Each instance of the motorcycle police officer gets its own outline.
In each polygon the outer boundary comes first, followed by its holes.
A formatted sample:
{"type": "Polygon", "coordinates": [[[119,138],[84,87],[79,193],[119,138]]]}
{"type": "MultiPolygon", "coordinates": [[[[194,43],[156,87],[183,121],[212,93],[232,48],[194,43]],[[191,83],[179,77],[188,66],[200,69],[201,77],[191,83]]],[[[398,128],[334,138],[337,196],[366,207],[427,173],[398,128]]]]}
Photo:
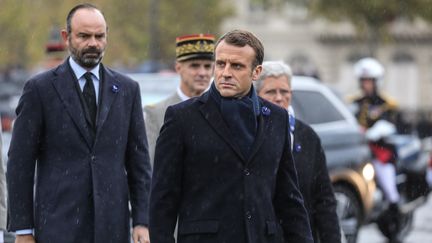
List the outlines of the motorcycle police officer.
{"type": "Polygon", "coordinates": [[[384,67],[376,59],[367,57],[360,60],[354,65],[354,73],[359,82],[362,95],[353,100],[353,110],[358,121],[362,127],[369,142],[370,148],[374,158],[373,163],[376,173],[377,182],[381,188],[387,201],[389,202],[387,224],[393,236],[390,237],[390,242],[399,242],[396,236],[400,226],[398,214],[400,214],[398,204],[400,197],[396,184],[396,168],[395,164],[397,157],[396,148],[385,140],[390,135],[396,133],[396,124],[397,112],[395,102],[381,94],[378,89],[384,75],[384,67]]]}

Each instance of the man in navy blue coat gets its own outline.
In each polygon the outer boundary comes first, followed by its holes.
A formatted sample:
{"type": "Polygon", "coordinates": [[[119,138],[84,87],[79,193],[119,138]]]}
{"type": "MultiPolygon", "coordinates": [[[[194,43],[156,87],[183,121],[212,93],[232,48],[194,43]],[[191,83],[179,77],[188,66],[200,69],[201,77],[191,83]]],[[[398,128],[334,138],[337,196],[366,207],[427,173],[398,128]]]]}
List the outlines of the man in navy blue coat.
{"type": "Polygon", "coordinates": [[[17,233],[16,242],[38,242],[89,243],[110,242],[121,243],[130,242],[130,224],[129,201],[132,209],[133,234],[134,242],[148,242],[148,199],[151,174],[139,88],[138,84],[125,76],[103,66],[101,62],[106,46],[107,28],[104,17],[99,9],[89,4],[84,4],[73,7],[67,18],[67,29],[61,32],[71,54],[64,63],[53,69],[31,78],[26,84],[17,109],[17,118],[14,126],[7,169],[9,230],[17,233]]]}
{"type": "Polygon", "coordinates": [[[297,176],[290,151],[290,142],[287,111],[259,98],[251,83],[259,77],[264,54],[263,45],[252,33],[240,30],[234,30],[221,37],[215,45],[215,77],[209,91],[200,96],[170,107],[166,110],[165,121],[156,144],[153,178],[150,203],[150,236],[152,242],[163,243],[174,243],[174,229],[178,219],[178,228],[177,243],[203,242],[208,243],[286,243],[313,242],[303,200],[298,188],[297,176]]]}
{"type": "Polygon", "coordinates": [[[336,211],[337,205],[329,175],[326,163],[326,158],[321,143],[320,139],[311,127],[299,120],[294,118],[294,111],[289,109],[292,96],[291,82],[292,74],[290,67],[281,61],[267,61],[263,63],[263,71],[260,77],[255,84],[259,96],[285,109],[290,110],[290,129],[292,133],[293,147],[293,154],[294,160],[298,174],[300,190],[303,196],[315,242],[326,242],[337,243],[341,242],[341,237],[338,217],[336,211]]]}

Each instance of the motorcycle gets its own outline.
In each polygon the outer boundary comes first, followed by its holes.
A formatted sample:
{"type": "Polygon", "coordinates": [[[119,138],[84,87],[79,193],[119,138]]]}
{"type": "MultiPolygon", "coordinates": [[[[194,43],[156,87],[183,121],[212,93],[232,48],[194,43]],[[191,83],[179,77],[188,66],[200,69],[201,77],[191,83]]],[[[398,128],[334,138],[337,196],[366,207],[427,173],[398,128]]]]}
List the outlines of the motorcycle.
{"type": "Polygon", "coordinates": [[[426,179],[430,157],[430,148],[424,141],[419,139],[416,135],[407,135],[395,134],[393,129],[384,126],[390,124],[377,124],[380,126],[379,130],[388,132],[385,137],[386,142],[394,146],[397,156],[395,165],[396,173],[396,183],[400,198],[398,205],[398,213],[391,209],[390,203],[385,199],[383,190],[377,182],[378,187],[375,198],[375,205],[370,218],[370,222],[375,223],[383,235],[393,242],[402,242],[407,235],[412,230],[414,214],[415,210],[426,202],[430,189],[426,179]]]}

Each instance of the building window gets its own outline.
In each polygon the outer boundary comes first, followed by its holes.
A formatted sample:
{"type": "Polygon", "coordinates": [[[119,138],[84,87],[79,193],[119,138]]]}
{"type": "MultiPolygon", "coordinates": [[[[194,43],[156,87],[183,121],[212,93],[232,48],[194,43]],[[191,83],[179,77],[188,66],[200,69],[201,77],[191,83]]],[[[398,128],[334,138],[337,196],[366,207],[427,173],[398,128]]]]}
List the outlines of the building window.
{"type": "Polygon", "coordinates": [[[287,58],[287,63],[289,63],[292,69],[294,75],[309,76],[319,79],[319,75],[318,70],[316,65],[307,55],[303,54],[296,54],[292,56],[287,58]]]}
{"type": "Polygon", "coordinates": [[[392,59],[394,63],[411,63],[415,62],[414,58],[409,53],[403,52],[398,52],[393,55],[392,59]]]}

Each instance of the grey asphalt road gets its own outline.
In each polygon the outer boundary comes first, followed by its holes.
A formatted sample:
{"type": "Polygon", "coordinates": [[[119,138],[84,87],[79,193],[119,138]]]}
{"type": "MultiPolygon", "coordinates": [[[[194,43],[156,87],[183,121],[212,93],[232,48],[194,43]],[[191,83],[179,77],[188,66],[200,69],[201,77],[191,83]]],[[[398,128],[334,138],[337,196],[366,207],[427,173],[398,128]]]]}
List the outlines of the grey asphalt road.
{"type": "MultiPolygon", "coordinates": [[[[404,241],[404,243],[432,243],[432,194],[430,194],[427,203],[423,205],[415,211],[414,220],[414,224],[413,229],[404,241]]],[[[358,238],[357,243],[386,243],[386,239],[379,231],[375,224],[370,224],[372,225],[363,226],[359,234],[358,238]]]]}

